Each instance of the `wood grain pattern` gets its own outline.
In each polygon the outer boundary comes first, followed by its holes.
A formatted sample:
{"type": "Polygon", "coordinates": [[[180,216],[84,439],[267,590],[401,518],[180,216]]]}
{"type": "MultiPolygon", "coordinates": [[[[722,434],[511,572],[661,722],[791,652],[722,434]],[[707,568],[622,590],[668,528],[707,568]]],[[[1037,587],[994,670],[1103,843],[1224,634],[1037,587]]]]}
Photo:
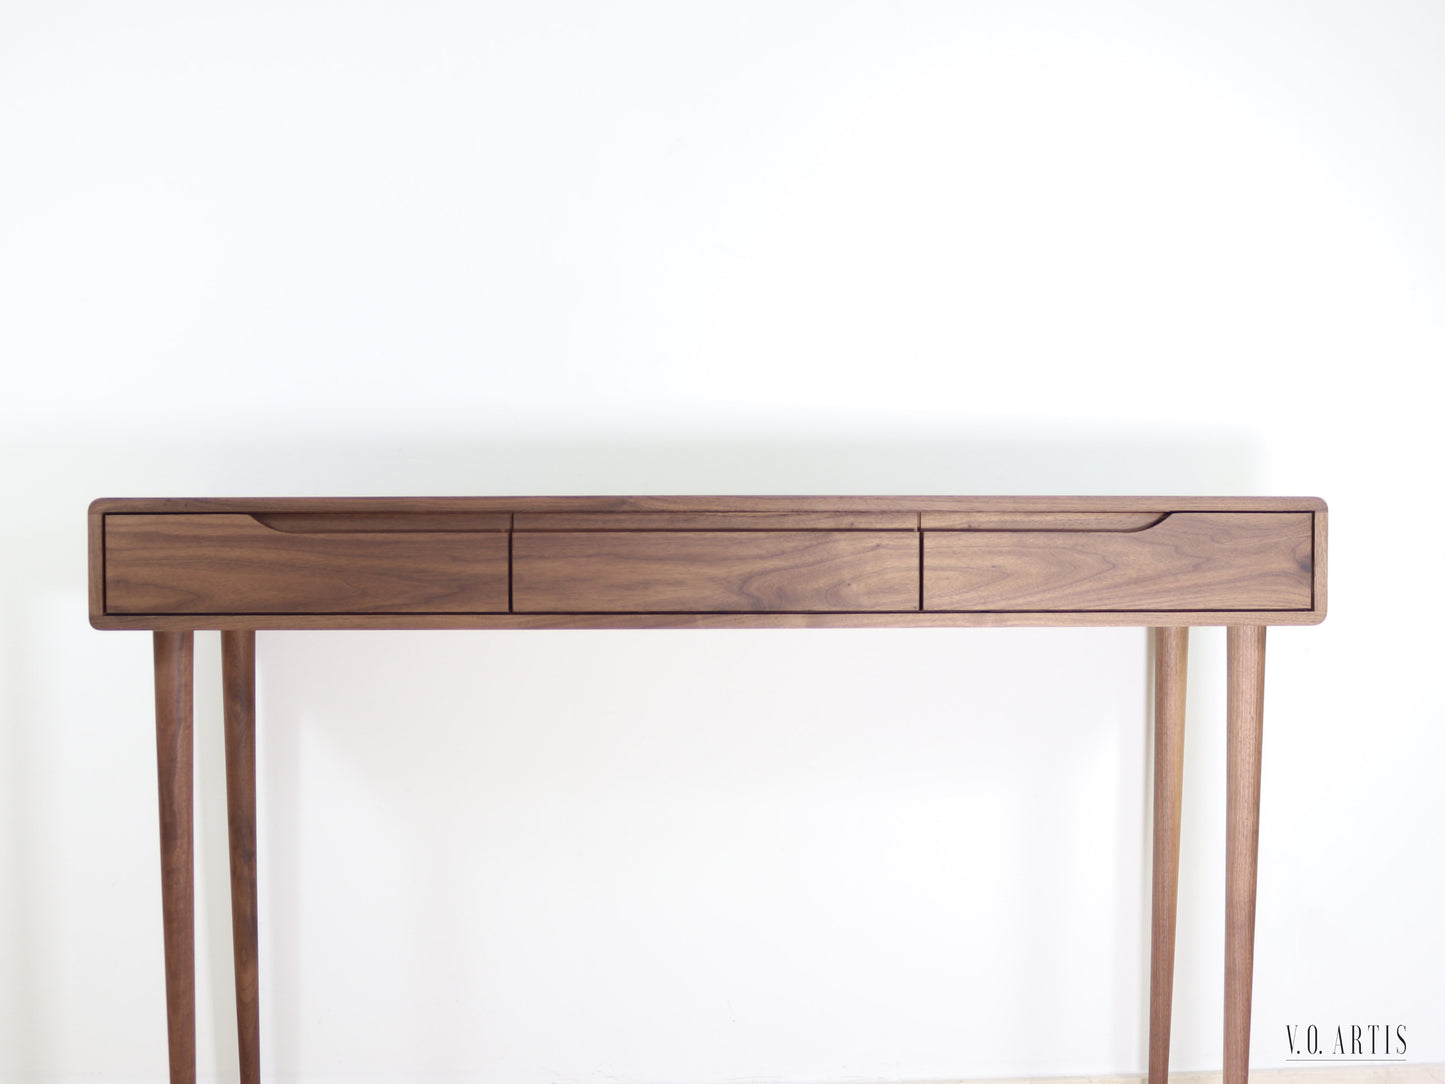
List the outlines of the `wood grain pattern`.
{"type": "Polygon", "coordinates": [[[465,629],[725,629],[1109,627],[1186,627],[1244,625],[1297,626],[1318,624],[1324,616],[1312,611],[1276,611],[964,612],[914,612],[716,612],[436,614],[314,614],[102,615],[91,620],[94,627],[109,630],[211,630],[222,629],[292,630],[321,629],[384,630],[465,629]]]}
{"type": "Polygon", "coordinates": [[[918,512],[1055,512],[1320,511],[1327,507],[1320,498],[1306,497],[1092,496],[646,496],[541,496],[288,498],[266,497],[190,498],[101,498],[91,503],[90,510],[98,514],[231,513],[306,512],[317,513],[449,513],[458,512],[567,513],[592,512],[918,512]]]}
{"type": "Polygon", "coordinates": [[[297,533],[416,532],[452,532],[505,531],[510,529],[512,516],[505,512],[449,512],[439,513],[417,512],[339,512],[335,513],[273,512],[253,514],[253,519],[274,530],[297,533]]]}
{"type": "Polygon", "coordinates": [[[1313,531],[1309,513],[1174,513],[1154,527],[1134,532],[924,532],[924,605],[926,610],[1053,611],[1184,610],[1310,610],[1312,594],[1313,531]]]}
{"type": "Polygon", "coordinates": [[[1223,1084],[1247,1084],[1249,1069],[1260,790],[1266,630],[1262,627],[1230,627],[1227,633],[1227,795],[1224,1047],[1223,1084]]]}
{"type": "Polygon", "coordinates": [[[1154,671],[1154,768],[1149,1059],[1149,1084],[1167,1084],[1170,1046],[1180,843],[1187,668],[1188,628],[1156,628],[1153,632],[1155,660],[1154,671]]]}
{"type": "Polygon", "coordinates": [[[153,636],[163,926],[170,1084],[196,1084],[193,834],[193,635],[188,632],[156,632],[153,636]]]}
{"type": "Polygon", "coordinates": [[[1168,514],[1164,512],[1029,512],[974,511],[970,512],[924,512],[919,514],[921,529],[953,530],[1026,531],[1048,530],[1061,531],[1135,531],[1154,526],[1168,514]]]}
{"type": "Polygon", "coordinates": [[[106,606],[114,614],[422,612],[506,612],[508,590],[507,535],[503,532],[394,532],[297,534],[272,530],[246,515],[202,514],[194,515],[107,515],[105,527],[106,606]]]}
{"type": "Polygon", "coordinates": [[[172,1082],[195,1080],[191,670],[193,629],[223,629],[228,808],[238,1028],[242,1084],[260,1080],[256,897],[254,631],[258,628],[788,628],[1115,625],[1154,625],[1156,681],[1150,1084],[1167,1084],[1177,890],[1188,625],[1229,624],[1229,744],[1225,1044],[1225,1084],[1245,1084],[1248,1069],[1257,853],[1265,624],[1316,624],[1325,614],[1327,507],[1315,498],[777,497],[310,498],[98,500],[88,514],[91,621],[98,628],[155,629],[156,704],[168,1025],[172,1082]]]}
{"type": "Polygon", "coordinates": [[[260,1084],[260,1059],[256,818],[255,705],[255,632],[247,629],[221,633],[224,701],[224,722],[233,951],[240,1076],[241,1084],[260,1084]]]}
{"type": "Polygon", "coordinates": [[[918,542],[914,532],[760,531],[756,532],[657,532],[515,533],[513,537],[513,609],[519,613],[540,612],[797,611],[871,611],[918,609],[918,542]]]}
{"type": "MultiPolygon", "coordinates": [[[[1313,624],[1323,619],[1325,507],[1315,498],[761,497],[208,498],[102,499],[91,504],[91,622],[100,629],[327,628],[939,627],[1061,625],[1313,624]],[[974,545],[1010,547],[1017,562],[1038,557],[1015,545],[1080,547],[1101,534],[1154,540],[1191,510],[1210,509],[1238,526],[1236,517],[1293,512],[1313,520],[1313,582],[1304,601],[1300,575],[1286,568],[1273,582],[1279,590],[1269,597],[1218,597],[1196,577],[1164,583],[1170,597],[1085,597],[1081,602],[1078,578],[1044,586],[1051,601],[1002,601],[985,595],[961,600],[940,596],[943,579],[930,577],[936,609],[922,613],[914,606],[882,621],[879,610],[829,611],[795,615],[764,609],[697,614],[665,610],[584,614],[506,613],[505,525],[658,531],[724,524],[731,530],[766,533],[783,524],[799,530],[893,529],[912,534],[918,522],[962,525],[977,533],[974,545]],[[245,515],[240,541],[221,532],[207,540],[203,524],[245,515]],[[484,532],[444,530],[461,526],[499,528],[484,532]],[[1173,512],[1155,528],[1136,525],[1173,512]],[[144,529],[169,521],[175,532],[144,529]],[[1092,534],[1077,528],[1108,526],[1092,534]]],[[[1140,589],[1160,570],[1138,565],[1138,554],[1161,555],[1153,546],[1128,552],[1129,566],[1115,571],[1140,589]]],[[[948,571],[940,529],[926,531],[933,547],[932,573],[948,571]]],[[[1085,555],[1096,563],[1110,554],[1085,555]]]]}
{"type": "Polygon", "coordinates": [[[919,514],[914,512],[757,512],[635,512],[625,513],[585,512],[517,513],[513,529],[519,531],[583,531],[696,530],[713,531],[760,530],[917,530],[919,514]]]}
{"type": "Polygon", "coordinates": [[[105,612],[104,579],[104,539],[103,530],[104,516],[92,508],[87,514],[88,603],[92,618],[105,612]]]}

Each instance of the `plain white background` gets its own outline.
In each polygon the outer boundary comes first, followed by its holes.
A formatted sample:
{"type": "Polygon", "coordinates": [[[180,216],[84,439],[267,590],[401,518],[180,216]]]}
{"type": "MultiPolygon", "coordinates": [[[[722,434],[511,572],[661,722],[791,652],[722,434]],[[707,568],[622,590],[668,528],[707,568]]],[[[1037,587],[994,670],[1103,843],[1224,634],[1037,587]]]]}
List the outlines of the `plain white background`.
{"type": "MultiPolygon", "coordinates": [[[[4,488],[0,686],[0,1081],[162,1079],[164,1032],[148,637],[87,628],[83,512],[94,496],[535,493],[1191,493],[1323,495],[1332,506],[1331,618],[1270,635],[1253,1064],[1284,1066],[1288,1025],[1405,1024],[1411,1061],[1445,1061],[1440,573],[1439,420],[1445,237],[1445,10],[1423,3],[474,3],[96,4],[0,3],[0,446],[4,488]]],[[[1143,1071],[1148,869],[1146,638],[1141,630],[899,631],[814,633],[262,634],[259,648],[263,1025],[267,1079],[576,1082],[866,1081],[1143,1071]]],[[[1173,1067],[1220,1065],[1223,907],[1223,632],[1201,629],[1193,641],[1173,1067]]],[[[198,642],[200,1066],[206,1078],[234,1079],[216,645],[198,642]]]]}

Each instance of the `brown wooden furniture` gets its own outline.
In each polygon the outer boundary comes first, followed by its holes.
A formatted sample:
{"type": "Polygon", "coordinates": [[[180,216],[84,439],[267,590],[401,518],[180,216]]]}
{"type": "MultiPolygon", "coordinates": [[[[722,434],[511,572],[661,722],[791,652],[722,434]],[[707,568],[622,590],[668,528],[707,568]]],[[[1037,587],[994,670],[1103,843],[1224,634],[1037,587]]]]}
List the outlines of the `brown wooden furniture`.
{"type": "Polygon", "coordinates": [[[91,622],[96,628],[151,630],[154,636],[164,926],[171,1081],[195,1080],[192,829],[192,641],[197,629],[222,630],[233,929],[242,1081],[259,1080],[254,757],[254,634],[259,629],[1026,626],[1132,625],[1155,628],[1155,758],[1150,1050],[1150,1084],[1167,1080],[1179,842],[1187,631],[1189,626],[1225,624],[1228,628],[1228,819],[1224,1068],[1226,1084],[1242,1084],[1248,1077],[1265,626],[1315,624],[1325,617],[1325,504],[1313,498],[993,497],[755,497],[499,498],[99,499],[89,509],[91,622]]]}

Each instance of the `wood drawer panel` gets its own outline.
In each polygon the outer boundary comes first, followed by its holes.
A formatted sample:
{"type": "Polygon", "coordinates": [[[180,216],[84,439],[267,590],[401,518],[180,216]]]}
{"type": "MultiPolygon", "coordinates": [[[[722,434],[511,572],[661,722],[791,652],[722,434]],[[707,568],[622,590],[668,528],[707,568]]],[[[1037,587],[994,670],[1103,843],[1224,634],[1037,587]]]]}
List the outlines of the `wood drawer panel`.
{"type": "Polygon", "coordinates": [[[313,533],[277,530],[243,514],[106,515],[104,529],[105,611],[110,614],[343,613],[505,613],[508,608],[508,534],[504,531],[325,531],[313,533]]]}
{"type": "Polygon", "coordinates": [[[913,531],[810,531],[663,532],[516,532],[513,537],[513,609],[519,613],[778,612],[850,612],[917,611],[919,603],[919,535],[913,531]]]}
{"type": "Polygon", "coordinates": [[[919,514],[912,512],[831,512],[827,511],[727,512],[708,511],[688,512],[665,512],[637,511],[616,513],[581,512],[565,513],[516,513],[513,528],[518,531],[583,531],[606,530],[618,531],[663,530],[679,531],[790,530],[917,530],[919,514]]]}
{"type": "Polygon", "coordinates": [[[1154,526],[1132,532],[1046,531],[924,531],[923,606],[928,611],[1058,612],[1118,611],[1309,610],[1312,604],[1313,521],[1311,513],[1175,512],[1154,526]]]}

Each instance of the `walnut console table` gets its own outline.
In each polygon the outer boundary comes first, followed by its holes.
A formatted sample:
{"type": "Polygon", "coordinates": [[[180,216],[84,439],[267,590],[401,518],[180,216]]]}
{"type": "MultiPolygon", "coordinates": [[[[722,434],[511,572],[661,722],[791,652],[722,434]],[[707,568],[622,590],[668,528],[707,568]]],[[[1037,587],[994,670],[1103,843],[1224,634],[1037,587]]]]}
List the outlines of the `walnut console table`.
{"type": "Polygon", "coordinates": [[[1245,1084],[1248,1072],[1266,626],[1315,624],[1325,617],[1326,505],[1313,498],[963,497],[364,498],[360,499],[102,499],[89,507],[89,608],[95,628],[153,631],[170,1080],[195,1081],[192,825],[192,648],[195,629],[221,629],[233,932],[242,1081],[259,1081],[254,725],[254,635],[260,629],[818,628],[822,627],[1141,626],[1155,629],[1154,821],[1149,1080],[1167,1081],[1177,888],[1187,635],[1189,626],[1227,625],[1228,737],[1224,1067],[1226,1084],[1245,1084]]]}

